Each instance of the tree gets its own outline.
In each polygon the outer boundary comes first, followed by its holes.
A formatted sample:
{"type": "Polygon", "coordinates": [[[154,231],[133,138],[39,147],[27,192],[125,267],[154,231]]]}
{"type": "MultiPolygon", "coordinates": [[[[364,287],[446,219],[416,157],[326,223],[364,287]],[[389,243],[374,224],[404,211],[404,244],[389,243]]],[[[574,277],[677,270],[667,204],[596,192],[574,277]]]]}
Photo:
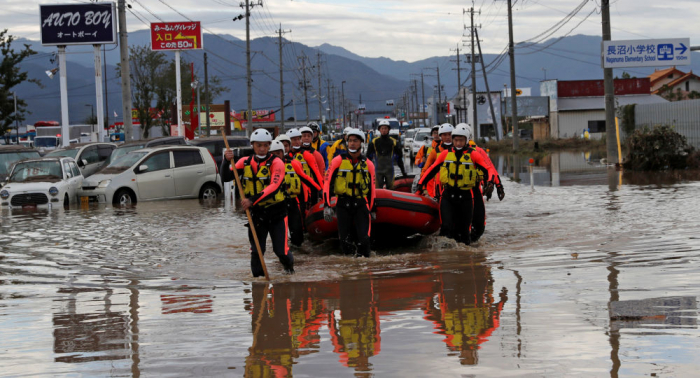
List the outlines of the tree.
{"type": "MultiPolygon", "coordinates": [[[[130,47],[130,64],[134,106],[138,111],[138,117],[141,124],[143,138],[148,138],[152,126],[161,126],[164,135],[170,134],[168,128],[172,116],[171,108],[176,102],[175,62],[169,59],[164,53],[151,50],[149,45],[130,47]]],[[[190,64],[181,59],[181,84],[183,104],[187,104],[192,100],[191,87],[191,71],[190,64]]],[[[209,83],[209,91],[211,96],[217,96],[228,88],[221,86],[219,77],[211,76],[209,83]]]]}
{"type": "Polygon", "coordinates": [[[13,88],[24,82],[31,82],[41,86],[40,81],[36,79],[29,79],[27,71],[22,71],[20,67],[21,62],[26,58],[37,53],[30,48],[28,44],[24,44],[24,49],[16,51],[12,48],[12,42],[16,39],[14,36],[7,34],[7,29],[0,31],[0,52],[2,59],[0,62],[0,135],[2,135],[14,125],[15,121],[21,122],[25,120],[25,116],[27,106],[25,101],[19,98],[17,100],[17,114],[15,118],[14,109],[14,101],[11,97],[13,88]]]}

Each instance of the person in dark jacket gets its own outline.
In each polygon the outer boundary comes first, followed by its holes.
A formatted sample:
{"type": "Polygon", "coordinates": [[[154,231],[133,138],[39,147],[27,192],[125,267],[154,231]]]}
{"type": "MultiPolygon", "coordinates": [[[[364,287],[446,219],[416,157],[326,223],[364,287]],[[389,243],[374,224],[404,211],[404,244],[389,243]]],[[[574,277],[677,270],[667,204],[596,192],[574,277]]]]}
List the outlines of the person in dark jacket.
{"type": "Polygon", "coordinates": [[[382,188],[386,185],[386,189],[393,189],[394,179],[394,161],[395,159],[404,179],[407,177],[406,171],[404,166],[402,149],[399,142],[389,136],[390,124],[388,120],[381,120],[378,125],[378,129],[381,135],[370,142],[367,151],[367,158],[373,161],[376,168],[376,188],[382,188]]]}

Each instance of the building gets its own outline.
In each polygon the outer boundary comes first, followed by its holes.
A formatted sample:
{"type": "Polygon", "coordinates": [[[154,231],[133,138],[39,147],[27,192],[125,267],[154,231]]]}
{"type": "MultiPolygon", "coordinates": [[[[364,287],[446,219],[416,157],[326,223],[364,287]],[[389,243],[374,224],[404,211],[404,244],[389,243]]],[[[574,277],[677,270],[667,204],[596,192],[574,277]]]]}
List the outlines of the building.
{"type": "MultiPolygon", "coordinates": [[[[569,138],[582,135],[587,128],[592,138],[601,138],[606,129],[604,80],[576,80],[570,81],[548,80],[541,82],[541,95],[549,97],[550,105],[549,113],[550,123],[550,137],[555,138],[569,138]]],[[[651,87],[650,78],[623,79],[614,80],[616,108],[631,104],[650,104],[667,102],[667,100],[657,95],[651,94],[651,87]]]]}
{"type": "Polygon", "coordinates": [[[692,72],[686,73],[674,67],[662,70],[657,70],[649,76],[652,94],[662,96],[670,101],[674,101],[700,98],[700,77],[692,72]]]}

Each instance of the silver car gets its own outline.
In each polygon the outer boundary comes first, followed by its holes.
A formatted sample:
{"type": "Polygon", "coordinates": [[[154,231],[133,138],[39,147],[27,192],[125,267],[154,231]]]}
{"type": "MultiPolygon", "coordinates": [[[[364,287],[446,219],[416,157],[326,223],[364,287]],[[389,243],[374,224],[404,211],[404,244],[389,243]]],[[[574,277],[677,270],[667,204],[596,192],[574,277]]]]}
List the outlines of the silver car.
{"type": "Polygon", "coordinates": [[[55,150],[45,155],[47,157],[57,157],[62,156],[74,158],[83,176],[88,177],[100,170],[109,158],[112,152],[117,146],[112,143],[102,143],[98,142],[94,143],[74,144],[68,147],[55,150]]]}
{"type": "Polygon", "coordinates": [[[80,198],[86,197],[89,202],[111,203],[117,205],[128,205],[143,201],[192,198],[213,199],[221,192],[222,186],[217,166],[211,154],[206,148],[193,146],[160,146],[162,147],[146,148],[130,152],[111,162],[107,167],[83,181],[82,189],[79,193],[80,198]]]}

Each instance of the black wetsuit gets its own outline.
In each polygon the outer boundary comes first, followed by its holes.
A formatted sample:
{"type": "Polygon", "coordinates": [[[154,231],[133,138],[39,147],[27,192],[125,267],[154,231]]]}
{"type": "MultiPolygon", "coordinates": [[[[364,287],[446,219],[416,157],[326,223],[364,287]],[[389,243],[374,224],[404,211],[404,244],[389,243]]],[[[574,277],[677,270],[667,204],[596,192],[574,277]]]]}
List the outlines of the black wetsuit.
{"type": "Polygon", "coordinates": [[[398,168],[401,170],[402,175],[406,176],[400,142],[399,142],[387,135],[383,135],[374,139],[369,145],[367,151],[367,157],[375,162],[376,176],[376,188],[382,188],[386,185],[386,189],[393,189],[394,177],[393,159],[396,155],[398,168]]]}

